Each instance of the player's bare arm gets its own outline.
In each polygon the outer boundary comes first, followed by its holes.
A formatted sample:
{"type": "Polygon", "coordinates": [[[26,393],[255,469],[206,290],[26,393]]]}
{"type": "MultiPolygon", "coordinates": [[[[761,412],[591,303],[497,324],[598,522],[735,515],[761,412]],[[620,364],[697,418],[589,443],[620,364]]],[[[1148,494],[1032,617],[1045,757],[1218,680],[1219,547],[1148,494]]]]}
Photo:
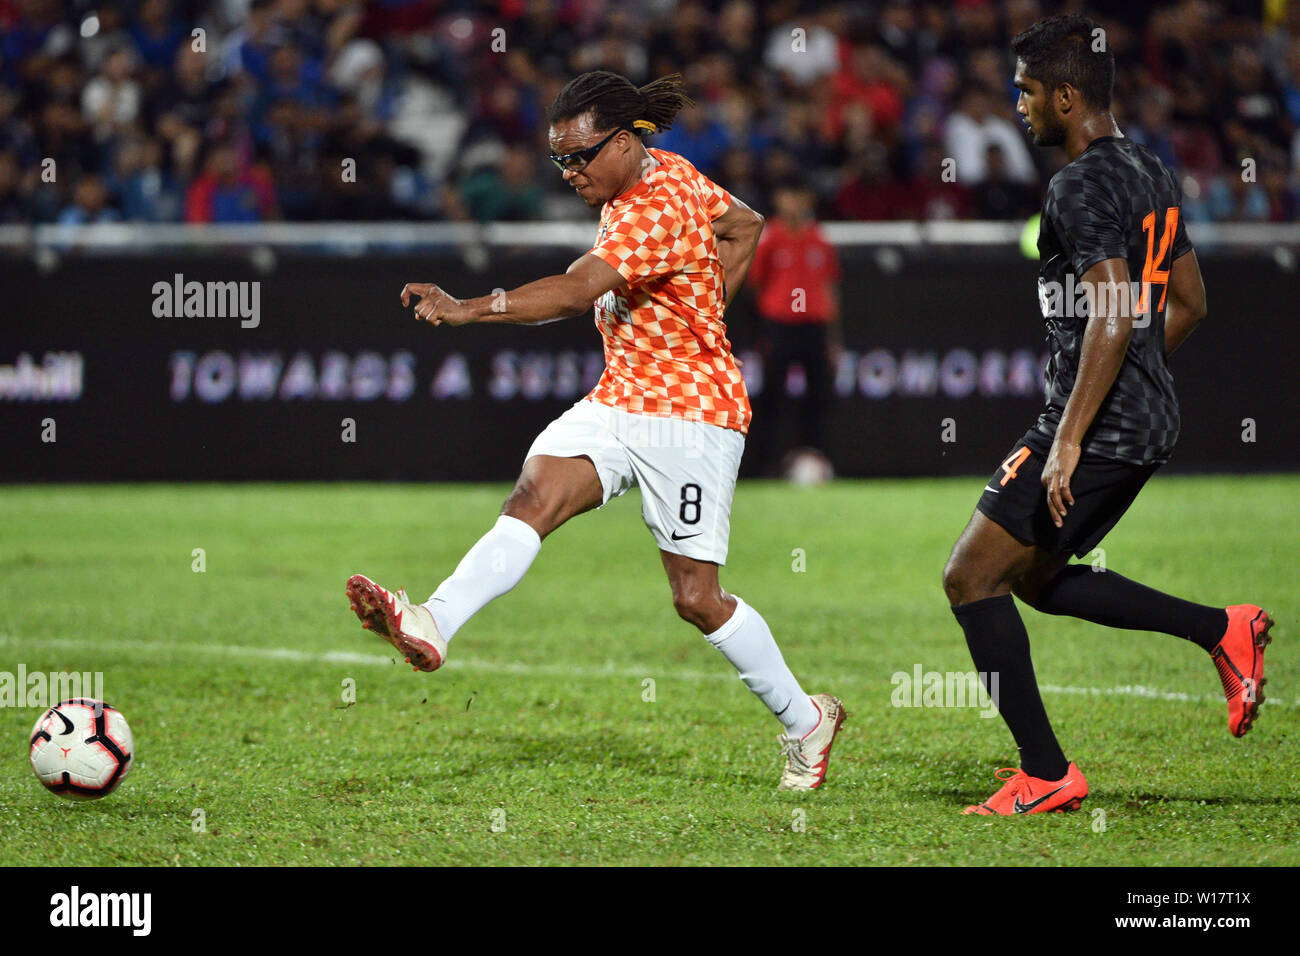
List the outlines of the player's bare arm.
{"type": "Polygon", "coordinates": [[[752,262],[765,221],[763,217],[733,195],[731,203],[726,212],[713,222],[728,298],[733,299],[743,282],[752,262]]]}
{"type": "Polygon", "coordinates": [[[1127,261],[1113,257],[1095,265],[1082,276],[1084,288],[1093,290],[1091,315],[1084,334],[1077,377],[1066,406],[1042,475],[1042,482],[1047,494],[1050,514],[1056,527],[1062,527],[1067,505],[1075,504],[1070,489],[1070,480],[1080,458],[1083,439],[1117,377],[1132,335],[1133,324],[1132,305],[1127,295],[1108,295],[1104,290],[1130,288],[1127,261]]]}
{"type": "Polygon", "coordinates": [[[549,276],[526,284],[511,291],[464,300],[457,299],[432,283],[409,283],[402,288],[401,300],[404,307],[409,306],[413,296],[420,300],[415,307],[416,318],[437,325],[446,324],[455,326],[482,322],[525,324],[536,324],[581,313],[589,309],[600,296],[616,288],[626,288],[627,284],[614,268],[594,256],[584,255],[570,266],[564,275],[549,276]]]}
{"type": "Polygon", "coordinates": [[[1181,345],[1205,316],[1207,311],[1206,293],[1196,254],[1192,251],[1176,259],[1170,272],[1165,320],[1165,334],[1166,354],[1170,354],[1181,345]]]}

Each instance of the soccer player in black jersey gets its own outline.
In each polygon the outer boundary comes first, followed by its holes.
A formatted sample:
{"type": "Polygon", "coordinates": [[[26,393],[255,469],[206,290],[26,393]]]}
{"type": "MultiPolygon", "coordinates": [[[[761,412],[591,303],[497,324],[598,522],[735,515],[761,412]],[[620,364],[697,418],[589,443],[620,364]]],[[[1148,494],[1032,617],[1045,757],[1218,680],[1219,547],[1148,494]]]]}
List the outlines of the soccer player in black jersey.
{"type": "Polygon", "coordinates": [[[1071,616],[1112,627],[1163,632],[1189,640],[1209,653],[1222,678],[1233,736],[1248,732],[1263,701],[1263,655],[1272,621],[1258,606],[1207,607],[1164,594],[1126,578],[1069,560],[1090,553],[1126,511],[1147,479],[1170,457],[1179,429],[1178,408],[1166,357],[1185,340],[1206,312],[1205,292],[1195,253],[1183,227],[1178,181],[1151,151],[1124,137],[1109,110],[1115,65],[1102,33],[1087,16],[1072,15],[1043,18],[1015,38],[1017,107],[1038,147],[1062,146],[1070,161],[1049,183],[1041,216],[1039,296],[1050,346],[1046,409],[996,470],[946,564],[942,583],[980,674],[998,674],[997,704],[1020,750],[1020,768],[997,775],[1005,784],[991,797],[964,813],[1015,814],[1076,809],[1089,790],[1083,774],[1061,751],[1043,706],[1033,671],[1028,636],[1012,596],[1047,614],[1071,616]]]}

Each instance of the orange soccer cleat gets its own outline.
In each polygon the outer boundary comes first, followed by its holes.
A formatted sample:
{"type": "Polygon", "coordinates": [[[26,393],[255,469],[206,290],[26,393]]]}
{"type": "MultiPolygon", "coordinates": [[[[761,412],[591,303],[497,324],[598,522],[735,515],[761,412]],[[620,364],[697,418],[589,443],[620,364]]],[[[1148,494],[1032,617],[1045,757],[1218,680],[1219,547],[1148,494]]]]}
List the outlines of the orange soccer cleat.
{"type": "Polygon", "coordinates": [[[1229,623],[1224,636],[1210,653],[1219,673],[1228,707],[1228,727],[1234,737],[1242,737],[1250,730],[1264,701],[1263,686],[1264,649],[1271,639],[1269,632],[1274,622],[1262,608],[1250,604],[1226,607],[1229,623]]]}
{"type": "Polygon", "coordinates": [[[962,814],[995,815],[1015,815],[1054,811],[1061,812],[1078,809],[1088,792],[1087,780],[1072,761],[1063,779],[1050,781],[1030,776],[1017,768],[1003,768],[995,772],[996,778],[1006,782],[992,797],[983,803],[966,808],[962,814]]]}

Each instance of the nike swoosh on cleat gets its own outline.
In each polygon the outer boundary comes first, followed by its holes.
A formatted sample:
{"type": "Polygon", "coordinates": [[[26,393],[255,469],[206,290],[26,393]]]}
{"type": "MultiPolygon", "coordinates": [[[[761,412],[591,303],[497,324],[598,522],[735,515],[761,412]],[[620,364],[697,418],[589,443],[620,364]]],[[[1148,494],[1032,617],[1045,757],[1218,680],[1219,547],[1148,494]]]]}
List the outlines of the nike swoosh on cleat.
{"type": "Polygon", "coordinates": [[[1023,804],[1017,795],[1014,804],[1014,813],[1028,813],[1048,799],[1058,793],[1072,782],[1067,780],[1065,784],[1027,804],[1023,804]]]}
{"type": "Polygon", "coordinates": [[[674,530],[671,535],[671,540],[677,541],[687,539],[693,537],[698,536],[703,533],[696,533],[688,535],[678,535],[674,530]]]}
{"type": "Polygon", "coordinates": [[[984,489],[985,490],[996,494],[1000,492],[1000,489],[991,487],[993,486],[986,485],[984,489]]]}

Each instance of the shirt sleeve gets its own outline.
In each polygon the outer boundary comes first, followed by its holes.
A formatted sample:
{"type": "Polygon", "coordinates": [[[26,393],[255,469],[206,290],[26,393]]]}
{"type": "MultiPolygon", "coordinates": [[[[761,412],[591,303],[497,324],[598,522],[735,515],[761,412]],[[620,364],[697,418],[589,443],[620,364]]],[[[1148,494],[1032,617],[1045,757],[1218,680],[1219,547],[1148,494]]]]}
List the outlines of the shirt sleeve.
{"type": "Polygon", "coordinates": [[[1053,182],[1045,212],[1053,225],[1062,249],[1066,251],[1074,274],[1080,278],[1095,264],[1111,258],[1128,259],[1128,253],[1123,217],[1110,191],[1089,176],[1061,178],[1053,182]]]}
{"type": "Polygon", "coordinates": [[[715,220],[727,212],[733,201],[728,191],[701,174],[699,178],[702,186],[702,198],[704,206],[711,221],[715,220]]]}
{"type": "Polygon", "coordinates": [[[682,269],[684,258],[678,240],[683,231],[682,214],[670,201],[644,199],[628,203],[611,222],[604,236],[589,253],[610,265],[630,284],[635,285],[637,281],[673,273],[682,269]]]}

